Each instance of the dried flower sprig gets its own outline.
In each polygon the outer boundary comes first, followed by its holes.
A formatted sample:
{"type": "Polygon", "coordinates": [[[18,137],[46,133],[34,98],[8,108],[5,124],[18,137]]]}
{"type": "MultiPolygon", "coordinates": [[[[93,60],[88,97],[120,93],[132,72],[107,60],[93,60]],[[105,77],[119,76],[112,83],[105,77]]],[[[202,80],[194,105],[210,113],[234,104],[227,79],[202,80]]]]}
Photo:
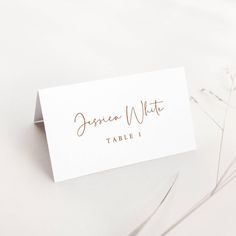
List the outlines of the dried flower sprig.
{"type": "Polygon", "coordinates": [[[205,111],[197,100],[196,100],[192,95],[190,99],[196,104],[197,104],[202,112],[207,115],[207,116],[213,123],[217,125],[217,127],[221,129],[220,147],[218,155],[218,157],[216,175],[216,183],[213,189],[210,191],[201,199],[195,204],[186,213],[167,229],[161,234],[161,236],[165,236],[194,212],[198,209],[205,203],[212,198],[215,194],[221,190],[233,180],[236,178],[236,169],[233,169],[230,173],[230,171],[235,164],[236,160],[236,158],[233,159],[223,173],[221,177],[220,176],[220,168],[222,156],[222,150],[225,132],[225,128],[227,119],[227,115],[229,110],[229,108],[235,108],[230,105],[230,102],[232,94],[232,93],[235,89],[234,82],[234,76],[230,73],[230,78],[231,84],[228,95],[227,101],[226,101],[210,90],[203,89],[199,90],[202,92],[206,92],[215,98],[219,101],[224,103],[226,106],[225,112],[224,113],[223,124],[222,128],[219,124],[209,113],[205,111]]]}
{"type": "MultiPolygon", "coordinates": [[[[166,229],[160,236],[165,236],[182,222],[214,196],[217,193],[221,190],[236,178],[236,169],[235,165],[236,161],[236,157],[232,160],[223,173],[220,178],[220,170],[222,155],[222,150],[224,139],[226,122],[229,109],[231,108],[235,109],[236,107],[232,106],[230,103],[232,92],[236,90],[236,86],[234,85],[234,81],[235,77],[228,69],[226,72],[227,76],[229,76],[231,83],[230,90],[229,88],[228,97],[226,101],[211,90],[206,89],[202,88],[200,91],[201,93],[205,93],[213,97],[218,101],[222,103],[226,106],[224,113],[223,121],[223,125],[220,125],[213,116],[202,107],[200,103],[195,97],[191,96],[190,100],[195,103],[206,116],[219,128],[221,132],[220,145],[218,156],[217,164],[216,177],[216,182],[213,188],[203,197],[197,202],[181,217],[173,224],[166,229]]],[[[159,209],[160,205],[159,205],[146,220],[133,231],[129,236],[137,236],[142,229],[150,220],[159,209]]],[[[169,189],[171,190],[173,186],[169,189]]],[[[163,202],[160,204],[163,204],[164,200],[163,202]]]]}

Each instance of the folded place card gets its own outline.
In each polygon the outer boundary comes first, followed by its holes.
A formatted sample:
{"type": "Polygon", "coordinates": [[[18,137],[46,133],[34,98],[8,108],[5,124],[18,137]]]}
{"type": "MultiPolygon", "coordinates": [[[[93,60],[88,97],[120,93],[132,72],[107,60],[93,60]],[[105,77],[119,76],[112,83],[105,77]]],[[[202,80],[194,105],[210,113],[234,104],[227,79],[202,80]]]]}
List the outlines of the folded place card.
{"type": "Polygon", "coordinates": [[[35,115],[35,123],[44,122],[53,172],[54,180],[56,182],[97,172],[179,153],[195,149],[195,144],[189,100],[185,75],[183,67],[113,78],[81,83],[73,85],[38,90],[35,115]]]}

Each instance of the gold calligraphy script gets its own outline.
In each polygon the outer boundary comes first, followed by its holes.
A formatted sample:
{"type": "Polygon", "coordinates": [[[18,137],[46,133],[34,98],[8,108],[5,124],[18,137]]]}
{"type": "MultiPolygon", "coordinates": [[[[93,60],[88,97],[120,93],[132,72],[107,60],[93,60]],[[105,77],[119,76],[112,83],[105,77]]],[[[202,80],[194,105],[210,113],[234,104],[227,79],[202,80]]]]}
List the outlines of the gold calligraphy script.
{"type": "Polygon", "coordinates": [[[134,106],[130,107],[126,104],[124,115],[121,115],[123,114],[117,115],[111,115],[106,117],[104,116],[97,118],[88,119],[84,114],[80,112],[75,115],[74,120],[74,121],[77,125],[78,123],[77,134],[80,137],[84,135],[86,131],[89,127],[93,127],[95,128],[99,126],[104,125],[108,123],[114,123],[120,121],[123,117],[124,116],[126,121],[127,125],[131,126],[134,123],[142,124],[145,120],[147,116],[154,115],[158,117],[160,115],[164,108],[162,105],[163,101],[153,100],[155,101],[149,102],[141,100],[138,106],[134,107],[134,106]]]}

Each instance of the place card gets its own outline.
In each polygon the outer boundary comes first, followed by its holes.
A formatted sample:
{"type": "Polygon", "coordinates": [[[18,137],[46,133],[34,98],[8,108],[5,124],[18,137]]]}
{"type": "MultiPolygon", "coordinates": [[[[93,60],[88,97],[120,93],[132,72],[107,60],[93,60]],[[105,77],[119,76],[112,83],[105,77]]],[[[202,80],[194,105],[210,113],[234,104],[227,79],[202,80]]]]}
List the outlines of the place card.
{"type": "Polygon", "coordinates": [[[54,179],[56,182],[97,172],[128,165],[189,151],[195,149],[195,142],[189,101],[189,97],[185,75],[184,67],[137,74],[87,82],[38,90],[34,123],[44,122],[54,179]]]}

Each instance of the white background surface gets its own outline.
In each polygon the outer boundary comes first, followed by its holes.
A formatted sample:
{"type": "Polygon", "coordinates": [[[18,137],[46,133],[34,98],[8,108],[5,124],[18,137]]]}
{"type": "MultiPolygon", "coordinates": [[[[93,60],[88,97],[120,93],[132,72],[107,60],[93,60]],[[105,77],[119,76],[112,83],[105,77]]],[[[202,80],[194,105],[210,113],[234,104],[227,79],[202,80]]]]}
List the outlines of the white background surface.
{"type": "MultiPolygon", "coordinates": [[[[202,197],[215,183],[220,132],[195,105],[192,105],[198,149],[197,153],[191,153],[149,162],[68,181],[58,184],[53,183],[45,136],[43,129],[32,124],[35,102],[36,91],[41,88],[84,81],[185,65],[190,90],[220,122],[225,107],[199,94],[198,89],[206,86],[226,97],[226,90],[222,83],[225,67],[234,67],[236,60],[236,33],[235,29],[236,19],[236,3],[232,1],[191,1],[78,1],[19,1],[1,0],[0,5],[0,163],[0,235],[51,235],[115,236],[127,235],[143,218],[148,208],[153,209],[159,196],[158,192],[163,181],[179,171],[180,176],[174,190],[165,207],[150,224],[146,235],[158,235],[180,216],[194,203],[202,197]]],[[[236,217],[235,195],[236,182],[232,182],[190,217],[168,235],[236,235],[235,221],[236,217]]],[[[230,109],[226,130],[226,141],[223,147],[223,168],[236,153],[235,146],[235,111],[230,109]]]]}

